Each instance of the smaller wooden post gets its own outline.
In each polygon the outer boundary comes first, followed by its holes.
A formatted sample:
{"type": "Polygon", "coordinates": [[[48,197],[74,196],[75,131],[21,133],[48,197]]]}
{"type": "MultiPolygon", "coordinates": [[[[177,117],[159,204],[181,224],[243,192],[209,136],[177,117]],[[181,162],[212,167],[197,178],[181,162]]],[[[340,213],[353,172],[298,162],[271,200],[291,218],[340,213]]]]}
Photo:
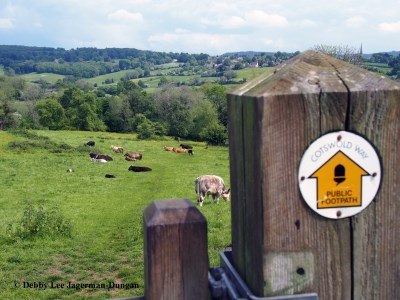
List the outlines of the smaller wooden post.
{"type": "Polygon", "coordinates": [[[155,201],[144,210],[144,229],[145,295],[146,300],[157,299],[208,299],[208,263],[207,240],[207,221],[197,208],[188,200],[171,199],[173,200],[155,201]]]}

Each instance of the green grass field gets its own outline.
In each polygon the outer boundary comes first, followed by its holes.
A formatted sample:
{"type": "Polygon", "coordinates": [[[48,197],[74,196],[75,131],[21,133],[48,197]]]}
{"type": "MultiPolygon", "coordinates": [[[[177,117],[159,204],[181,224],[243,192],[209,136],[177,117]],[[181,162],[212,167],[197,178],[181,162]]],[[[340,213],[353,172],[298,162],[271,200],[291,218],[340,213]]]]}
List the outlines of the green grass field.
{"type": "MultiPolygon", "coordinates": [[[[199,142],[190,142],[194,147],[195,155],[178,154],[162,150],[163,145],[178,146],[177,142],[171,139],[160,141],[141,141],[131,134],[61,131],[30,131],[33,136],[24,136],[0,131],[0,244],[0,299],[104,299],[143,295],[144,274],[142,224],[142,211],[155,199],[187,198],[196,203],[194,181],[197,176],[205,174],[220,174],[229,188],[229,168],[228,149],[224,147],[211,147],[199,142]],[[7,229],[8,224],[17,224],[22,216],[27,202],[44,205],[47,209],[57,205],[59,212],[73,224],[72,237],[57,236],[23,239],[10,235],[7,229]],[[48,288],[51,282],[55,285],[71,282],[81,284],[136,283],[140,288],[132,289],[48,288]],[[94,151],[112,156],[114,161],[104,164],[91,162],[88,154],[90,150],[81,145],[92,139],[97,143],[94,151]],[[139,162],[126,162],[121,154],[111,153],[111,144],[122,146],[127,150],[143,152],[143,160],[139,162]],[[149,166],[154,171],[146,173],[135,173],[127,171],[130,164],[149,166]],[[47,283],[47,289],[23,288],[24,282],[47,283]],[[115,179],[104,178],[105,174],[115,174],[115,179]],[[70,168],[74,169],[73,174],[65,171],[70,168]]],[[[208,223],[208,243],[210,266],[219,265],[219,252],[231,243],[230,203],[221,199],[220,204],[213,204],[208,199],[200,210],[206,216],[208,223]]]]}
{"type": "Polygon", "coordinates": [[[49,83],[51,83],[53,84],[57,82],[57,80],[61,80],[66,77],[65,76],[52,73],[28,73],[30,74],[20,75],[21,77],[22,78],[29,82],[34,82],[39,80],[43,80],[49,83]]]}
{"type": "Polygon", "coordinates": [[[261,75],[262,74],[270,72],[271,72],[276,68],[270,67],[261,67],[259,68],[249,68],[243,69],[236,71],[238,77],[234,79],[236,80],[240,80],[245,78],[248,80],[250,80],[261,75]]]}

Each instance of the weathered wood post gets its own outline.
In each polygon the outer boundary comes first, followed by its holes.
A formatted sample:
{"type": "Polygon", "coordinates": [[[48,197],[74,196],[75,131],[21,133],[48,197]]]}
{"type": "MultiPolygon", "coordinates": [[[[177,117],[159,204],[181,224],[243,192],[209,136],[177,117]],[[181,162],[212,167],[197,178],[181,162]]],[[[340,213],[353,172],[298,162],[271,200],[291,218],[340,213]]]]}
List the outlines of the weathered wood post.
{"type": "Polygon", "coordinates": [[[195,206],[188,200],[169,200],[155,201],[144,210],[144,244],[145,266],[145,299],[149,300],[156,299],[169,299],[174,300],[185,299],[207,299],[209,294],[208,289],[208,263],[207,240],[207,224],[205,218],[195,206]]]}
{"type": "Polygon", "coordinates": [[[273,74],[269,74],[250,82],[228,95],[230,155],[232,198],[232,222],[233,264],[255,295],[266,296],[316,292],[321,299],[394,299],[400,295],[400,108],[400,84],[355,66],[308,50],[277,68],[273,74]],[[321,217],[305,204],[299,190],[298,168],[303,153],[312,141],[329,132],[339,130],[351,131],[363,136],[375,147],[380,156],[383,171],[380,190],[375,199],[366,209],[353,217],[334,220],[321,217]]]}

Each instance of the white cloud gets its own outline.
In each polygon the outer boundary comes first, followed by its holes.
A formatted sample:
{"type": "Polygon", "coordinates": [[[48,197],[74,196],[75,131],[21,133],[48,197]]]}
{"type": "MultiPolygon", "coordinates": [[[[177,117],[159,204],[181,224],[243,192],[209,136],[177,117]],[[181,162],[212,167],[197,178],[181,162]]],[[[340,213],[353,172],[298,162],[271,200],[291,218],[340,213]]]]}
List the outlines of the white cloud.
{"type": "Polygon", "coordinates": [[[250,28],[257,28],[261,29],[265,28],[284,27],[288,25],[289,23],[285,17],[277,14],[270,14],[265,12],[261,10],[252,10],[244,13],[241,17],[238,13],[238,15],[218,14],[213,17],[200,18],[200,24],[207,26],[215,26],[219,28],[233,30],[233,29],[250,28]]]}
{"type": "Polygon", "coordinates": [[[32,27],[33,26],[37,28],[42,28],[43,26],[43,24],[41,22],[37,21],[36,21],[32,23],[32,27]]]}
{"type": "Polygon", "coordinates": [[[245,19],[247,23],[257,27],[284,27],[288,25],[288,23],[287,19],[283,16],[276,14],[269,14],[261,10],[253,10],[246,13],[245,14],[245,19]]]}
{"type": "Polygon", "coordinates": [[[143,17],[141,13],[132,13],[126,10],[122,9],[120,9],[108,15],[108,19],[110,20],[117,21],[134,22],[138,22],[143,21],[143,17]]]}
{"type": "Polygon", "coordinates": [[[260,39],[260,42],[264,45],[269,47],[269,48],[273,47],[274,49],[278,49],[280,50],[284,49],[285,45],[285,42],[281,39],[274,40],[272,39],[260,39]]]}
{"type": "Polygon", "coordinates": [[[347,27],[352,28],[359,28],[366,24],[366,19],[362,17],[358,16],[353,16],[355,17],[351,17],[347,19],[346,19],[345,23],[347,27]]]}
{"type": "Polygon", "coordinates": [[[400,32],[400,21],[398,22],[390,22],[392,23],[386,22],[379,24],[379,29],[385,32],[394,33],[400,32]]]}
{"type": "Polygon", "coordinates": [[[0,29],[9,29],[14,27],[13,20],[8,18],[0,18],[0,29]]]}
{"type": "Polygon", "coordinates": [[[315,21],[308,19],[304,19],[304,20],[293,22],[293,25],[297,27],[297,26],[305,28],[309,28],[314,27],[318,25],[315,21]]]}
{"type": "Polygon", "coordinates": [[[221,27],[227,29],[232,29],[244,27],[246,25],[246,21],[242,18],[237,16],[233,16],[228,18],[222,22],[221,27]]]}
{"type": "Polygon", "coordinates": [[[285,50],[284,48],[285,44],[281,38],[276,40],[270,39],[260,38],[256,35],[240,34],[218,34],[196,33],[176,34],[178,33],[167,33],[163,34],[158,34],[150,36],[148,40],[150,47],[159,51],[166,51],[181,52],[183,48],[186,52],[196,53],[221,54],[226,52],[239,51],[251,49],[257,51],[266,51],[285,50]],[[250,45],[249,40],[251,40],[251,46],[244,47],[244,45],[250,45]]]}
{"type": "Polygon", "coordinates": [[[175,31],[175,33],[179,34],[191,32],[189,30],[181,28],[176,28],[175,31]]]}

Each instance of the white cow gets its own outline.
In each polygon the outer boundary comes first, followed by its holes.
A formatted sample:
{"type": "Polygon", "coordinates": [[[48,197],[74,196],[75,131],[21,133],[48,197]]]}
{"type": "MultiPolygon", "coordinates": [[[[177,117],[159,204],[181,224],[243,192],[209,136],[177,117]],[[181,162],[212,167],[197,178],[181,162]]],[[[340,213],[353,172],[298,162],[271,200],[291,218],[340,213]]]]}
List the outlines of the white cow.
{"type": "Polygon", "coordinates": [[[213,175],[205,175],[198,177],[195,181],[195,192],[196,190],[198,204],[202,207],[204,199],[208,194],[212,194],[213,202],[219,202],[219,198],[222,197],[225,201],[229,200],[230,196],[230,189],[227,190],[223,180],[221,177],[213,175]]]}

